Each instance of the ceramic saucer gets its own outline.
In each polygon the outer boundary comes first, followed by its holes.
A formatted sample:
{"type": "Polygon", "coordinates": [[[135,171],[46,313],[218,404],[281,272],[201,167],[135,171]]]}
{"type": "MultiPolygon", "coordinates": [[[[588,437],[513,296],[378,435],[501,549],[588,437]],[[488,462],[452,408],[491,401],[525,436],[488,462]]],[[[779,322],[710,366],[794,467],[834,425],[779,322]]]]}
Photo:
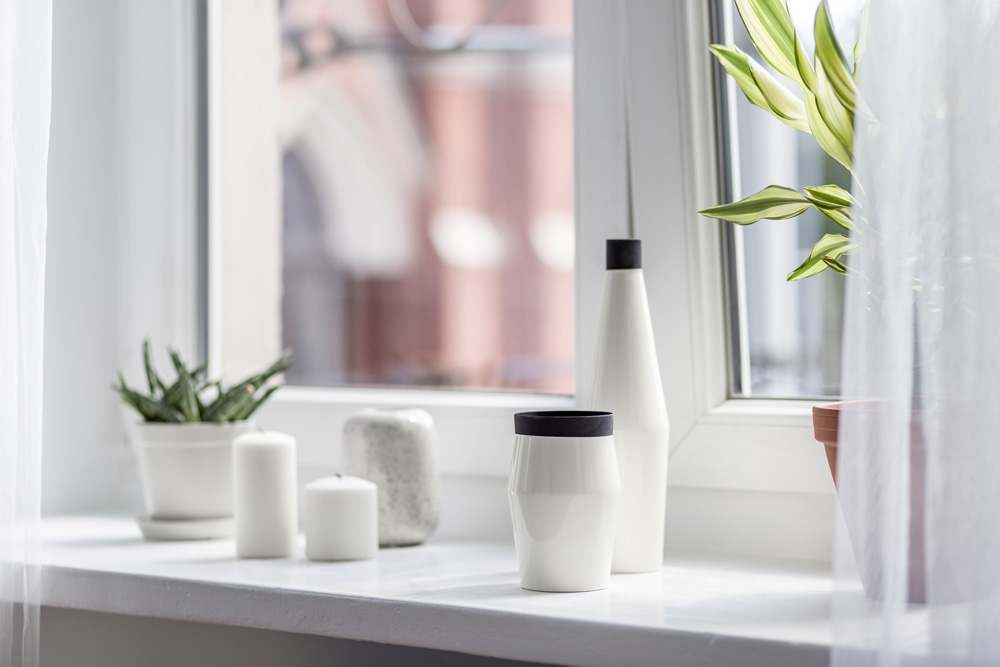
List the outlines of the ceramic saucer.
{"type": "Polygon", "coordinates": [[[164,520],[153,519],[147,516],[140,516],[136,520],[145,538],[151,541],[176,541],[227,538],[234,537],[234,521],[232,517],[185,520],[164,520]]]}

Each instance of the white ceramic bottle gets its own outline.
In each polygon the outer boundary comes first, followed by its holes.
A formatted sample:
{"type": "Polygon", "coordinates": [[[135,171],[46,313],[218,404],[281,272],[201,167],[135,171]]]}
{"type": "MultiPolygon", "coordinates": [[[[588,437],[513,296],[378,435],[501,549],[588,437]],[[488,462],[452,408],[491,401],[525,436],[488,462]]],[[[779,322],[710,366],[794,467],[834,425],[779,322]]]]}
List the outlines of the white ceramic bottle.
{"type": "Polygon", "coordinates": [[[621,484],[621,498],[611,571],[619,573],[656,571],[662,567],[669,435],[669,425],[642,269],[640,240],[607,240],[607,263],[593,380],[583,404],[586,409],[609,411],[614,414],[614,437],[621,484]]]}

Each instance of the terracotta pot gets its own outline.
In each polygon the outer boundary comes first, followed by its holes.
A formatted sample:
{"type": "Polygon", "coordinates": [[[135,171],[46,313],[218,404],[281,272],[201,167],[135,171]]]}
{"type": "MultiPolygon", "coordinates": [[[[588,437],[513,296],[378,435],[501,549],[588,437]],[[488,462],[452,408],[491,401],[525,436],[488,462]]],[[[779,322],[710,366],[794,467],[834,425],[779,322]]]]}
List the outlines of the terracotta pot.
{"type": "MultiPolygon", "coordinates": [[[[912,603],[924,603],[926,598],[925,573],[924,528],[925,463],[926,455],[920,411],[913,411],[911,418],[910,449],[910,500],[908,601],[912,603]]],[[[840,432],[840,418],[844,411],[853,409],[878,411],[886,409],[882,401],[854,401],[832,403],[813,407],[814,438],[823,444],[833,480],[837,484],[838,443],[840,432]]],[[[860,524],[856,517],[846,515],[852,509],[842,504],[848,529],[848,536],[851,541],[866,596],[875,599],[882,599],[883,593],[881,561],[877,553],[858,553],[858,536],[853,533],[860,524]]],[[[866,518],[865,534],[875,534],[881,532],[879,515],[866,518]]]]}

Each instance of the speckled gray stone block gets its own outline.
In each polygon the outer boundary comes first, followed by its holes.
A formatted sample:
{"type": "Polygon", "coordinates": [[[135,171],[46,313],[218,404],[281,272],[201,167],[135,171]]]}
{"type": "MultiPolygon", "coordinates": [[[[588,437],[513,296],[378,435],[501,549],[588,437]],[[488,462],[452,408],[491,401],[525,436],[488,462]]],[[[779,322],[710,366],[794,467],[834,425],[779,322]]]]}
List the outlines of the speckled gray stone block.
{"type": "Polygon", "coordinates": [[[345,473],[374,482],[378,486],[379,532],[380,546],[403,546],[419,544],[426,540],[437,527],[439,519],[439,495],[433,419],[426,411],[404,407],[400,409],[367,409],[353,416],[345,425],[342,444],[342,463],[345,473]]]}

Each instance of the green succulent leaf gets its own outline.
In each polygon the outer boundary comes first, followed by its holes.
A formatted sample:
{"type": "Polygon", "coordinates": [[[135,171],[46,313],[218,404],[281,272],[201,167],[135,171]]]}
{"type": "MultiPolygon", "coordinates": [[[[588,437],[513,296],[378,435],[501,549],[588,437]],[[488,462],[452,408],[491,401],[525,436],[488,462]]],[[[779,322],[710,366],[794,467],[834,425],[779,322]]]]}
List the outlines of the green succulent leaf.
{"type": "Polygon", "coordinates": [[[841,234],[826,234],[814,245],[808,258],[798,267],[787,275],[786,281],[796,281],[816,274],[826,269],[830,266],[825,259],[837,260],[842,256],[854,250],[858,246],[856,242],[841,234]]]}
{"type": "Polygon", "coordinates": [[[291,366],[291,352],[285,351],[280,358],[263,371],[250,377],[225,392],[220,382],[208,382],[203,378],[208,368],[204,363],[190,371],[178,351],[168,348],[177,377],[174,383],[166,387],[157,373],[153,364],[151,347],[147,339],[143,344],[143,357],[146,380],[150,389],[150,396],[128,387],[122,373],[118,371],[118,384],[113,386],[125,405],[134,409],[148,422],[182,423],[187,422],[221,422],[242,420],[248,418],[277,390],[277,386],[269,387],[258,396],[258,392],[268,380],[291,366]],[[208,406],[201,393],[213,386],[217,388],[208,395],[215,398],[208,406]]]}
{"type": "Polygon", "coordinates": [[[151,346],[148,338],[143,341],[143,358],[145,370],[149,388],[150,395],[155,397],[158,392],[165,391],[163,383],[155,370],[152,360],[151,346]]]}
{"type": "Polygon", "coordinates": [[[233,413],[234,407],[238,406],[248,395],[252,397],[258,388],[252,381],[252,379],[247,379],[218,396],[210,405],[206,406],[204,421],[216,422],[227,421],[225,416],[233,413]]]}
{"type": "Polygon", "coordinates": [[[772,185],[738,202],[703,209],[698,213],[704,216],[720,219],[747,226],[762,219],[785,219],[800,215],[814,205],[807,198],[797,191],[780,186],[772,185]]]}
{"type": "Polygon", "coordinates": [[[161,401],[181,411],[184,399],[185,387],[179,378],[164,391],[161,401]]]}
{"type": "Polygon", "coordinates": [[[162,422],[179,423],[184,421],[183,415],[179,412],[161,402],[135,391],[128,387],[120,370],[119,372],[119,385],[112,388],[120,394],[124,403],[134,409],[148,422],[162,422]]]}
{"type": "Polygon", "coordinates": [[[805,89],[812,89],[814,85],[814,78],[811,68],[797,64],[797,51],[801,51],[801,45],[798,43],[795,30],[786,6],[784,0],[735,0],[738,11],[756,48],[766,62],[778,72],[794,81],[805,89]]]}
{"type": "Polygon", "coordinates": [[[281,387],[276,385],[268,388],[257,398],[252,400],[246,405],[244,409],[234,415],[231,421],[241,421],[249,418],[269,399],[272,394],[281,387]]]}
{"type": "Polygon", "coordinates": [[[199,412],[196,393],[196,383],[189,372],[179,353],[175,349],[170,349],[169,353],[177,374],[177,382],[180,386],[180,394],[177,407],[184,416],[186,421],[195,422],[199,420],[199,412]]]}
{"type": "Polygon", "coordinates": [[[245,392],[248,384],[241,384],[223,392],[220,386],[220,393],[211,403],[207,404],[203,416],[203,420],[208,422],[221,421],[218,417],[224,409],[228,408],[231,404],[238,400],[241,392],[245,392]]]}
{"type": "Polygon", "coordinates": [[[262,386],[269,380],[276,375],[290,368],[293,362],[291,350],[285,350],[280,358],[262,372],[249,378],[248,381],[252,381],[258,388],[262,386]]]}
{"type": "Polygon", "coordinates": [[[751,103],[770,112],[781,121],[798,130],[809,133],[809,128],[803,103],[750,56],[737,47],[716,44],[709,47],[727,73],[734,79],[751,103]]]}
{"type": "Polygon", "coordinates": [[[254,402],[255,390],[254,385],[249,385],[241,394],[238,399],[219,414],[220,421],[238,421],[242,413],[247,412],[254,402]]]}

